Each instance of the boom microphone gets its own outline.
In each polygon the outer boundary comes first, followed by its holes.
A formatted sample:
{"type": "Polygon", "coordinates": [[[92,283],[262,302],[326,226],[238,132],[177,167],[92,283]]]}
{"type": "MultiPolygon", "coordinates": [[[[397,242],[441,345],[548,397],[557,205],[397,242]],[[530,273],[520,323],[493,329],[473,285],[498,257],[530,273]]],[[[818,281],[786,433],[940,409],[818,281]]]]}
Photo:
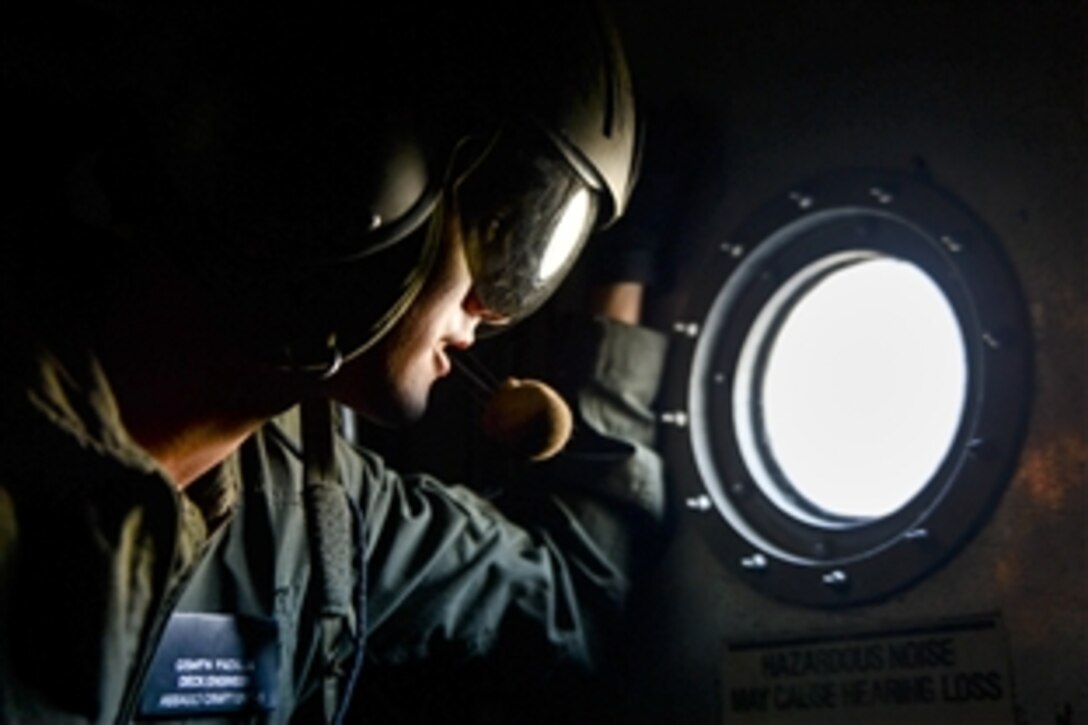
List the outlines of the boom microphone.
{"type": "Polygon", "coordinates": [[[573,427],[572,414],[567,404],[555,390],[538,380],[509,378],[496,385],[493,377],[472,358],[462,353],[450,355],[454,366],[481,393],[486,395],[481,423],[486,437],[533,461],[541,461],[551,458],[562,450],[571,436],[573,427]]]}

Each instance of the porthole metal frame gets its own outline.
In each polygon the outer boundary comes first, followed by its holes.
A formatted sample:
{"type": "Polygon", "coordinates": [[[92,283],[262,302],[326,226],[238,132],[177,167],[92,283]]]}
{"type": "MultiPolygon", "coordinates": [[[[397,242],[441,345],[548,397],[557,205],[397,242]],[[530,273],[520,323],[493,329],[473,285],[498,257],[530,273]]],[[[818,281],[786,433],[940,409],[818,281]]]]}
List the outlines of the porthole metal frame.
{"type": "Polygon", "coordinates": [[[717,246],[715,263],[707,265],[695,282],[682,319],[676,322],[669,381],[664,392],[663,443],[676,471],[683,511],[700,519],[699,525],[724,564],[756,589],[786,602],[819,607],[852,605],[881,600],[912,585],[952,557],[983,525],[1005,489],[1020,451],[1029,411],[1032,349],[1027,313],[1017,278],[995,234],[964,205],[947,192],[917,176],[889,170],[852,170],[823,175],[791,188],[767,203],[717,246]],[[770,496],[747,464],[733,426],[733,376],[749,330],[769,299],[801,271],[824,262],[827,268],[803,283],[812,286],[835,270],[863,259],[885,256],[917,264],[938,284],[956,314],[965,342],[968,380],[962,419],[949,452],[935,474],[907,504],[884,517],[860,519],[807,509],[804,502],[785,507],[770,496]]]}

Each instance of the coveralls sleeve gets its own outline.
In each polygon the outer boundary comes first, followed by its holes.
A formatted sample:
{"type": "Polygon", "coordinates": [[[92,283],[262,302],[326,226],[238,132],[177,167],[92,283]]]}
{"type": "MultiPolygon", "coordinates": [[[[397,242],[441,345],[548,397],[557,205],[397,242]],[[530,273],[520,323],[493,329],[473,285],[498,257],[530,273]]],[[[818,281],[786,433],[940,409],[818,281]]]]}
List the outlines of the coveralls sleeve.
{"type": "Polygon", "coordinates": [[[446,484],[425,475],[401,475],[387,468],[379,456],[363,451],[350,456],[366,523],[366,558],[368,573],[368,661],[373,664],[400,664],[418,661],[468,664],[480,659],[499,663],[504,677],[547,676],[553,669],[592,669],[608,638],[606,630],[618,625],[636,556],[631,555],[640,537],[651,536],[663,516],[664,480],[661,461],[654,449],[654,416],[651,411],[664,363],[665,341],[658,332],[597,319],[576,331],[559,377],[559,387],[575,411],[576,433],[569,450],[548,463],[532,465],[532,476],[544,480],[515,482],[496,500],[485,499],[466,487],[446,484]]]}

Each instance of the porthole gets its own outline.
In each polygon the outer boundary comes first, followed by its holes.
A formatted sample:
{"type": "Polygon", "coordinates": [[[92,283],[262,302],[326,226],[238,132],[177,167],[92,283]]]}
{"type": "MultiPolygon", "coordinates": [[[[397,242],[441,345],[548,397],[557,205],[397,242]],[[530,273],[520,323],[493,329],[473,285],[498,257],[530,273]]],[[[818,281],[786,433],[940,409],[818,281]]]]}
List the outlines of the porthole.
{"type": "Polygon", "coordinates": [[[810,180],[773,199],[723,241],[695,286],[677,330],[684,333],[672,361],[673,382],[666,393],[667,446],[678,465],[685,503],[725,563],[758,590],[791,602],[822,607],[875,601],[912,584],[952,556],[984,522],[1008,480],[1019,451],[1028,409],[1031,351],[1025,310],[1017,281],[995,235],[960,202],[927,181],[895,172],[851,171],[810,180]]]}

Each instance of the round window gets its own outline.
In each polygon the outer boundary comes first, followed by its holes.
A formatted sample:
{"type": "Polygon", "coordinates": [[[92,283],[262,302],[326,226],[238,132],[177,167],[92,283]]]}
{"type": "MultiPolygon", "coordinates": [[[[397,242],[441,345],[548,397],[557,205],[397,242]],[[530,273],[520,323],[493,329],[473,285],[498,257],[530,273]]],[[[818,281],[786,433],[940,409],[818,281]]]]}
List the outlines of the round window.
{"type": "Polygon", "coordinates": [[[966,390],[966,353],[963,334],[951,305],[936,283],[914,264],[888,257],[858,254],[828,257],[799,272],[772,297],[755,321],[742,346],[733,386],[733,424],[744,462],[766,494],[794,515],[815,522],[862,521],[894,513],[924,488],[949,451],[962,416],[966,390]]]}
{"type": "Polygon", "coordinates": [[[678,424],[666,442],[679,465],[687,506],[703,519],[719,554],[752,585],[789,601],[818,605],[850,604],[877,599],[908,585],[947,559],[982,522],[1004,486],[1019,449],[1027,411],[1030,355],[1026,319],[1016,280],[990,231],[946,194],[915,178],[883,172],[852,172],[815,180],[782,195],[756,214],[716,250],[719,260],[695,286],[686,319],[676,325],[689,342],[678,346],[665,421],[678,424]]]}

